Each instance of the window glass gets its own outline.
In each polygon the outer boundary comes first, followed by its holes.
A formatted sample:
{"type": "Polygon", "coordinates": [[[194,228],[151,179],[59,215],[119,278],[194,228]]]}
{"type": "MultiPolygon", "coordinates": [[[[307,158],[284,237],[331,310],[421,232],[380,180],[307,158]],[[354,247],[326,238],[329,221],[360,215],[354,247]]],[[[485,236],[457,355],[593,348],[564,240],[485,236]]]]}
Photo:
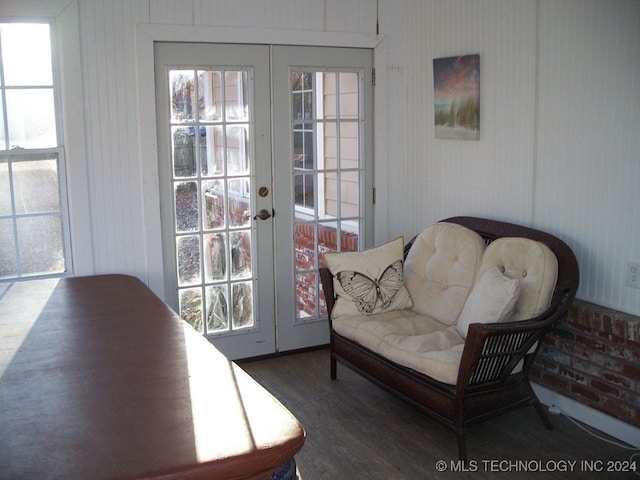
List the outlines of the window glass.
{"type": "Polygon", "coordinates": [[[44,22],[0,23],[0,142],[0,279],[42,276],[58,276],[68,271],[69,246],[66,213],[62,208],[66,194],[63,190],[64,151],[58,137],[58,119],[54,65],[52,61],[51,24],[44,22]]]}

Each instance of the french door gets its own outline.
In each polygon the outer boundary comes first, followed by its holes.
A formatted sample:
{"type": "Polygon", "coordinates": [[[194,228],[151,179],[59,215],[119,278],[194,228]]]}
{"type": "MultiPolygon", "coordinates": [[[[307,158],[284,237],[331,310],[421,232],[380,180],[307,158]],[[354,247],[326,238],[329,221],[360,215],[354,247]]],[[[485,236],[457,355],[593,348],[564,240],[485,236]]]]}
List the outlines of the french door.
{"type": "Polygon", "coordinates": [[[158,43],[155,48],[157,115],[165,290],[165,299],[176,311],[229,357],[237,359],[328,343],[328,330],[324,300],[319,283],[318,271],[324,251],[358,250],[369,234],[372,214],[371,149],[371,50],[253,45],[158,43]]]}

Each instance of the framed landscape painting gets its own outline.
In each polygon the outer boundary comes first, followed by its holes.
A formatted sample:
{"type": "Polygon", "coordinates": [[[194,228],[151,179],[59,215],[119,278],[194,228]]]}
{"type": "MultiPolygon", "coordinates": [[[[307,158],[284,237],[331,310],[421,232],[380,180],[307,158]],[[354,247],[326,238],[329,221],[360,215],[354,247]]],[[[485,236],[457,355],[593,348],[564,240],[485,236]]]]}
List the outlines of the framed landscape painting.
{"type": "Polygon", "coordinates": [[[434,75],[434,104],[435,138],[444,139],[478,140],[480,136],[480,69],[479,54],[462,56],[433,59],[434,75]]]}

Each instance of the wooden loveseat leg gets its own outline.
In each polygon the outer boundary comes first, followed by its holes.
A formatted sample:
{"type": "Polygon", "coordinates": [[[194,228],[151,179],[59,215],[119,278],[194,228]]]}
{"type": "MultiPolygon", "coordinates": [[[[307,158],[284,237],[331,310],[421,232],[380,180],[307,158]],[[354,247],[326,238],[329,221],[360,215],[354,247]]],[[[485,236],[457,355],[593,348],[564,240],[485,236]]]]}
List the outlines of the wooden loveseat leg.
{"type": "Polygon", "coordinates": [[[535,408],[543,423],[548,430],[553,430],[553,425],[549,419],[544,409],[544,408],[538,400],[534,405],[534,409],[535,408]]]}
{"type": "Polygon", "coordinates": [[[330,358],[330,378],[334,381],[337,377],[337,361],[333,355],[330,358]]]}
{"type": "Polygon", "coordinates": [[[458,426],[457,431],[457,436],[459,455],[459,459],[467,463],[467,457],[466,444],[464,426],[458,426]]]}

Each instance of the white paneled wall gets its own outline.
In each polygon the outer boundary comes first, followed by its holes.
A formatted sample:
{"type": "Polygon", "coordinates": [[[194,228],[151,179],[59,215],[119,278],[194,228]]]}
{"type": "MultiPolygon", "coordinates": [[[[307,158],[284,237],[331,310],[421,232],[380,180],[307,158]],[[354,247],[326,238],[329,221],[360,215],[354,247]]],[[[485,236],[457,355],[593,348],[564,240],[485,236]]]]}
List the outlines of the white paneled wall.
{"type": "Polygon", "coordinates": [[[95,272],[116,272],[132,274],[146,279],[146,268],[142,203],[142,173],[137,152],[137,117],[135,91],[136,77],[134,58],[134,24],[148,22],[148,6],[146,1],[115,0],[107,2],[99,1],[80,1],[80,25],[84,108],[86,121],[85,131],[94,259],[95,272]]]}
{"type": "Polygon", "coordinates": [[[401,190],[391,192],[392,210],[405,211],[389,219],[390,230],[411,234],[422,225],[452,214],[475,214],[529,224],[557,233],[575,249],[581,268],[581,286],[577,296],[585,300],[640,315],[640,290],[626,286],[626,260],[640,260],[640,2],[633,0],[539,0],[487,0],[407,1],[406,16],[406,137],[401,190]],[[481,60],[481,113],[480,142],[435,140],[433,129],[432,58],[479,53],[481,60]]]}
{"type": "Polygon", "coordinates": [[[481,1],[425,2],[416,0],[408,3],[406,49],[407,75],[407,160],[412,167],[405,174],[406,189],[401,203],[410,205],[409,222],[403,229],[416,229],[427,223],[455,214],[477,214],[529,223],[531,219],[535,90],[535,3],[528,0],[513,1],[493,0],[481,1]],[[433,58],[480,54],[481,113],[479,141],[440,140],[434,138],[433,77],[433,58]]]}
{"type": "MultiPolygon", "coordinates": [[[[70,158],[71,203],[88,198],[89,236],[78,235],[77,242],[88,238],[92,245],[75,263],[82,273],[124,272],[148,280],[154,259],[149,246],[158,219],[143,204],[143,186],[157,182],[141,158],[139,127],[146,113],[138,113],[140,71],[136,56],[136,32],[140,25],[162,25],[173,31],[220,29],[234,33],[234,41],[244,41],[244,28],[253,32],[250,40],[281,38],[304,45],[309,37],[317,44],[319,32],[336,42],[348,34],[375,35],[377,18],[381,29],[375,53],[377,66],[375,159],[377,196],[375,233],[378,243],[399,234],[412,235],[426,224],[452,214],[476,214],[538,226],[564,237],[578,253],[582,274],[579,298],[640,315],[640,290],[626,287],[624,272],[626,260],[640,260],[640,2],[636,0],[110,0],[6,0],[0,4],[0,15],[34,14],[53,15],[66,8],[67,16],[77,16],[79,41],[68,49],[78,49],[81,90],[74,93],[84,118],[74,139],[84,137],[84,148],[69,144],[70,152],[86,152],[86,158],[70,158]],[[480,53],[481,69],[481,120],[479,141],[434,140],[432,59],[440,57],[480,53]]],[[[71,213],[84,210],[72,204],[71,213]]]]}
{"type": "Polygon", "coordinates": [[[535,222],[565,237],[574,248],[579,258],[581,269],[580,298],[640,315],[640,290],[627,287],[625,272],[627,260],[640,260],[640,1],[567,0],[562,2],[545,0],[541,2],[538,39],[540,44],[535,222]]]}

